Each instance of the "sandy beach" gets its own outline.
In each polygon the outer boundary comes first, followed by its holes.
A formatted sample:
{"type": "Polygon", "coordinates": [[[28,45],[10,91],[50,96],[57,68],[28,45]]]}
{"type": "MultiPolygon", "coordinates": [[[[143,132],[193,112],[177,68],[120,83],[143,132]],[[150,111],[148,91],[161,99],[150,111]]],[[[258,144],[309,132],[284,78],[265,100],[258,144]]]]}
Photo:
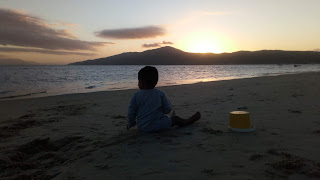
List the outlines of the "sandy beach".
{"type": "Polygon", "coordinates": [[[202,118],[192,125],[181,128],[173,128],[168,131],[150,134],[138,132],[137,127],[126,131],[127,115],[127,108],[131,97],[138,89],[107,92],[101,92],[65,95],[30,99],[0,101],[0,179],[160,179],[302,179],[320,179],[320,73],[304,73],[300,74],[285,75],[221,81],[164,87],[158,88],[165,91],[170,100],[177,115],[184,117],[188,117],[197,111],[201,112],[202,118]],[[256,131],[251,133],[243,133],[233,132],[228,129],[229,121],[229,111],[244,110],[250,113],[251,123],[256,127],[256,131]]]}

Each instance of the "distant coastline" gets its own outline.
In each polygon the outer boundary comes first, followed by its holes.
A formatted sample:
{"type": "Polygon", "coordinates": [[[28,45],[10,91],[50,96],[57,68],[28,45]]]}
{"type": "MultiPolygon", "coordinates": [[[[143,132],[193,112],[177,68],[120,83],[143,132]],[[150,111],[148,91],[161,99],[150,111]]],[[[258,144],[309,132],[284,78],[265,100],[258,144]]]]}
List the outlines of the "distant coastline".
{"type": "Polygon", "coordinates": [[[36,62],[26,61],[20,59],[8,58],[0,58],[0,65],[6,66],[19,65],[41,65],[37,63],[36,62]]]}
{"type": "Polygon", "coordinates": [[[145,51],[141,52],[129,52],[116,55],[108,57],[96,59],[77,62],[68,65],[219,65],[258,64],[320,64],[320,52],[314,51],[292,51],[272,50],[250,51],[241,51],[230,53],[223,53],[219,54],[209,53],[193,53],[185,52],[181,50],[168,46],[159,48],[145,51]]]}

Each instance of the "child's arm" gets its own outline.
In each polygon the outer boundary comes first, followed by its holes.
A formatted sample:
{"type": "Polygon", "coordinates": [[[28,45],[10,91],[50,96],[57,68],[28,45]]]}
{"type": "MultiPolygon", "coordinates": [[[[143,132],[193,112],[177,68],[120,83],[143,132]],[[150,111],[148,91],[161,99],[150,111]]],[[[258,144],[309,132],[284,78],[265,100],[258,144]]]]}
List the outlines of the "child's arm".
{"type": "Polygon", "coordinates": [[[171,112],[171,103],[167,97],[165,93],[164,94],[162,97],[162,101],[163,109],[164,114],[167,114],[171,112]]]}
{"type": "Polygon", "coordinates": [[[136,125],[136,121],[137,111],[136,99],[135,94],[131,99],[130,104],[128,108],[128,120],[127,129],[128,129],[136,125]]]}

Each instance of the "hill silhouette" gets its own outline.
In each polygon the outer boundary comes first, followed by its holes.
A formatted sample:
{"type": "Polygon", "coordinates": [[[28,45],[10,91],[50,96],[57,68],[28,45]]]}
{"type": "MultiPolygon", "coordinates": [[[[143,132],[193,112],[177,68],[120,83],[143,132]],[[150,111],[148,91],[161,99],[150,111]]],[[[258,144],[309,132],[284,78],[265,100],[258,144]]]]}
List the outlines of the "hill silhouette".
{"type": "Polygon", "coordinates": [[[320,52],[310,51],[290,51],[274,50],[248,51],[241,51],[230,53],[223,53],[219,54],[209,53],[193,53],[185,52],[181,50],[168,46],[159,48],[145,51],[141,52],[129,52],[116,55],[108,57],[85,61],[72,63],[69,65],[213,65],[236,64],[316,64],[320,63],[320,52]]]}

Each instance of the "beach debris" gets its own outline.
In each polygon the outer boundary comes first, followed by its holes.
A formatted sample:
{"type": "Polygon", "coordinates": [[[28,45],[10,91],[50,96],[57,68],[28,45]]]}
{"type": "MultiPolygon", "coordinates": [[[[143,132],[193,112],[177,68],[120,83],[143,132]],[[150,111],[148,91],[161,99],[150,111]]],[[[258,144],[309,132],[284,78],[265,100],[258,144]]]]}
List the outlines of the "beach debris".
{"type": "Polygon", "coordinates": [[[112,166],[108,165],[96,165],[93,167],[95,167],[101,170],[104,170],[112,168],[112,166]]]}
{"type": "Polygon", "coordinates": [[[168,143],[169,144],[173,142],[173,140],[171,139],[162,139],[164,140],[160,141],[161,144],[165,144],[168,143]]]}
{"type": "Polygon", "coordinates": [[[29,96],[39,94],[43,94],[48,92],[46,91],[41,91],[43,92],[38,92],[23,94],[11,96],[0,97],[0,99],[11,99],[21,97],[29,96]]]}
{"type": "Polygon", "coordinates": [[[148,175],[153,174],[164,173],[161,171],[150,171],[152,172],[147,172],[140,175],[148,175]]]}
{"type": "Polygon", "coordinates": [[[269,176],[271,176],[274,180],[276,177],[279,178],[285,179],[289,178],[285,175],[278,173],[268,170],[263,171],[269,176]]]}
{"type": "Polygon", "coordinates": [[[218,135],[223,134],[223,131],[219,130],[215,130],[211,128],[207,127],[205,128],[204,128],[200,131],[203,132],[211,134],[218,135]]]}
{"type": "Polygon", "coordinates": [[[158,137],[168,137],[173,138],[180,137],[178,135],[169,133],[167,132],[159,132],[158,135],[158,137]]]}
{"type": "Polygon", "coordinates": [[[57,115],[73,116],[81,115],[82,114],[87,110],[87,106],[85,106],[89,104],[76,104],[72,105],[62,105],[56,106],[52,108],[47,108],[40,109],[41,111],[48,112],[54,112],[56,116],[57,115]]]}
{"type": "Polygon", "coordinates": [[[289,170],[289,171],[293,170],[293,171],[301,169],[305,164],[303,159],[298,157],[294,157],[296,158],[288,158],[273,162],[272,162],[268,164],[276,169],[283,170],[289,170]]]}
{"type": "Polygon", "coordinates": [[[232,164],[232,167],[240,168],[244,168],[245,166],[241,164],[232,164]]]}
{"type": "Polygon", "coordinates": [[[66,137],[53,141],[48,137],[44,138],[39,138],[29,142],[14,149],[7,153],[6,152],[6,156],[0,156],[0,179],[52,179],[59,174],[46,174],[47,170],[55,166],[59,166],[66,163],[71,162],[84,156],[88,154],[88,151],[79,150],[74,152],[75,143],[80,143],[83,141],[83,137],[66,137]]]}
{"type": "Polygon", "coordinates": [[[0,127],[0,137],[7,138],[13,136],[18,135],[21,130],[28,128],[35,125],[38,125],[39,123],[32,119],[32,116],[26,116],[28,115],[24,116],[23,116],[17,119],[12,123],[2,127],[0,127]]]}
{"type": "Polygon", "coordinates": [[[192,132],[184,132],[180,134],[187,135],[192,135],[192,132]]]}
{"type": "Polygon", "coordinates": [[[116,119],[126,119],[127,117],[126,116],[118,115],[113,115],[115,116],[111,116],[111,118],[116,119]]]}
{"type": "Polygon", "coordinates": [[[249,93],[250,95],[255,96],[258,94],[256,93],[249,93]]]}
{"type": "Polygon", "coordinates": [[[316,165],[318,166],[313,167],[313,168],[308,170],[306,173],[307,176],[316,177],[320,178],[320,164],[316,165]]]}
{"type": "Polygon", "coordinates": [[[40,152],[45,151],[55,150],[54,146],[51,146],[53,145],[49,143],[50,138],[48,137],[46,138],[40,139],[36,139],[20,147],[18,150],[23,153],[28,154],[35,154],[40,152]]]}
{"type": "Polygon", "coordinates": [[[316,130],[314,131],[313,132],[313,133],[320,134],[320,130],[316,130]]]}
{"type": "Polygon", "coordinates": [[[18,118],[21,119],[29,119],[35,117],[35,114],[28,114],[24,115],[18,118]]]}
{"type": "Polygon", "coordinates": [[[247,110],[248,108],[249,107],[244,107],[246,106],[237,108],[239,110],[247,110]]]}
{"type": "Polygon", "coordinates": [[[292,113],[303,113],[299,110],[295,110],[289,109],[288,111],[292,113]]]}
{"type": "Polygon", "coordinates": [[[279,156],[281,155],[288,158],[292,157],[293,155],[290,154],[285,152],[279,152],[278,150],[274,149],[270,149],[266,152],[269,154],[279,156]]]}
{"type": "Polygon", "coordinates": [[[249,159],[253,161],[256,160],[260,159],[266,155],[258,154],[254,154],[252,155],[251,155],[249,159]]]}
{"type": "Polygon", "coordinates": [[[4,174],[0,173],[1,177],[1,179],[36,179],[37,176],[35,175],[41,173],[41,170],[36,170],[37,164],[20,161],[16,161],[11,159],[7,157],[2,157],[4,158],[0,158],[0,167],[1,171],[3,168],[3,173],[6,173],[4,174]]]}
{"type": "Polygon", "coordinates": [[[320,164],[319,162],[315,162],[311,160],[304,158],[285,152],[280,152],[274,149],[271,149],[266,152],[272,155],[275,155],[281,158],[280,160],[277,160],[266,164],[272,167],[276,170],[279,170],[283,172],[288,175],[296,173],[300,174],[304,174],[311,177],[320,177],[320,164]]]}
{"type": "Polygon", "coordinates": [[[27,143],[24,145],[18,148],[18,152],[19,151],[25,154],[31,155],[36,154],[42,152],[58,151],[58,150],[67,145],[82,138],[83,137],[79,137],[75,136],[76,137],[66,137],[62,139],[54,141],[51,141],[49,137],[45,138],[39,138],[27,143]]]}
{"type": "Polygon", "coordinates": [[[122,119],[120,120],[116,119],[118,120],[113,120],[112,123],[113,125],[118,126],[124,126],[128,123],[122,119]]]}
{"type": "Polygon", "coordinates": [[[213,169],[206,169],[206,168],[201,171],[201,172],[205,173],[209,173],[213,172],[213,169]]]}
{"type": "Polygon", "coordinates": [[[292,97],[296,98],[300,96],[304,96],[301,94],[292,94],[292,97]]]}
{"type": "Polygon", "coordinates": [[[208,169],[206,168],[201,171],[201,172],[206,174],[209,175],[214,175],[215,174],[213,169],[208,169]]]}
{"type": "Polygon", "coordinates": [[[170,163],[178,163],[182,162],[182,160],[169,160],[170,163]]]}

